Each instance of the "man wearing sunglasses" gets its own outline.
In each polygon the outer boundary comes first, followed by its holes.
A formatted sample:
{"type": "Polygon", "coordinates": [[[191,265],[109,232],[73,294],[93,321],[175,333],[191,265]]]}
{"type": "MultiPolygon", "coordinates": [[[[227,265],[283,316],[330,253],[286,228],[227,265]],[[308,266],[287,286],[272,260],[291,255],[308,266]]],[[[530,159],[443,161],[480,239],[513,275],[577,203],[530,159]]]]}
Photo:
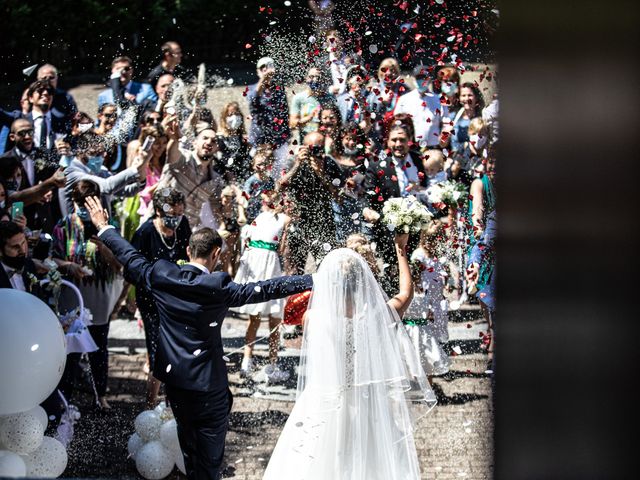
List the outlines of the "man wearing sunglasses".
{"type": "Polygon", "coordinates": [[[37,74],[37,80],[48,81],[54,90],[53,95],[53,99],[51,107],[51,112],[54,117],[64,121],[65,133],[69,134],[71,130],[73,115],[78,111],[76,103],[72,96],[64,90],[58,88],[58,72],[56,66],[49,64],[45,64],[38,69],[37,74]]]}
{"type": "Polygon", "coordinates": [[[31,105],[31,112],[24,117],[32,123],[34,128],[34,135],[33,139],[35,147],[47,150],[55,150],[55,140],[65,136],[67,132],[64,119],[52,115],[51,109],[55,90],[49,81],[39,80],[30,85],[28,91],[28,98],[31,105]]]}
{"type": "Polygon", "coordinates": [[[125,107],[132,104],[137,105],[142,103],[148,99],[155,101],[157,100],[157,96],[153,89],[149,84],[133,81],[133,68],[131,59],[125,56],[121,56],[114,59],[111,65],[111,75],[109,83],[110,88],[100,93],[98,99],[98,107],[105,103],[114,103],[121,107],[125,107]]]}
{"type": "Polygon", "coordinates": [[[56,162],[57,158],[52,152],[35,146],[33,124],[25,118],[14,120],[11,126],[10,139],[15,145],[12,149],[0,156],[0,165],[16,164],[20,166],[20,180],[16,186],[16,191],[12,197],[12,201],[23,201],[26,205],[24,213],[30,228],[41,229],[48,233],[52,232],[54,224],[60,216],[57,188],[65,186],[65,177],[56,162]]]}

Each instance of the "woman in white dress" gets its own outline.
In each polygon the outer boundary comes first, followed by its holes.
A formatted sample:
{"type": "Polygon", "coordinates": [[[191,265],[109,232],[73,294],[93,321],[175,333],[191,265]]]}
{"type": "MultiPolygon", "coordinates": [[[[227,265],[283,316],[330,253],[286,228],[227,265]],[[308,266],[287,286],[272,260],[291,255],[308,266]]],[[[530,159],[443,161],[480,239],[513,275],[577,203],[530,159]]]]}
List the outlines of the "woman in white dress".
{"type": "Polygon", "coordinates": [[[307,312],[299,372],[297,401],[279,439],[266,470],[263,480],[387,480],[391,479],[420,480],[419,464],[413,437],[413,425],[416,418],[427,413],[437,402],[400,318],[411,301],[413,288],[406,252],[407,234],[396,237],[396,249],[400,271],[400,292],[388,301],[364,259],[352,250],[341,249],[331,252],[323,261],[314,277],[313,291],[307,312]]]}
{"type": "MultiPolygon", "coordinates": [[[[248,244],[243,253],[234,281],[241,283],[254,282],[282,276],[281,262],[279,254],[285,244],[284,238],[291,218],[281,212],[277,200],[277,194],[272,191],[267,191],[262,194],[262,211],[247,228],[247,238],[248,244]]],[[[249,324],[247,328],[245,339],[246,344],[240,372],[242,377],[246,377],[250,375],[254,367],[253,358],[253,347],[262,318],[268,317],[271,333],[269,339],[269,363],[265,368],[265,373],[269,382],[274,383],[285,381],[289,378],[289,373],[277,366],[277,359],[280,337],[279,330],[275,328],[281,323],[285,300],[281,299],[255,304],[248,304],[233,310],[249,315],[249,324]]]]}

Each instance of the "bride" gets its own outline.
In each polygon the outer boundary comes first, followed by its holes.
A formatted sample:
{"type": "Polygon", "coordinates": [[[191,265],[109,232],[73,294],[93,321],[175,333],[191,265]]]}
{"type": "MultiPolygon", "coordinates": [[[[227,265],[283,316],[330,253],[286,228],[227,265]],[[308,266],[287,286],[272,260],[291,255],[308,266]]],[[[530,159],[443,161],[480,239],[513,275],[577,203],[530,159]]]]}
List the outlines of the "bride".
{"type": "Polygon", "coordinates": [[[388,301],[364,259],[350,249],[338,249],[326,256],[314,277],[314,288],[307,312],[299,372],[297,401],[279,439],[262,480],[361,480],[420,479],[419,463],[413,437],[413,423],[435,405],[436,400],[400,318],[411,301],[413,288],[406,252],[407,235],[396,236],[395,244],[400,270],[400,292],[388,301]]]}

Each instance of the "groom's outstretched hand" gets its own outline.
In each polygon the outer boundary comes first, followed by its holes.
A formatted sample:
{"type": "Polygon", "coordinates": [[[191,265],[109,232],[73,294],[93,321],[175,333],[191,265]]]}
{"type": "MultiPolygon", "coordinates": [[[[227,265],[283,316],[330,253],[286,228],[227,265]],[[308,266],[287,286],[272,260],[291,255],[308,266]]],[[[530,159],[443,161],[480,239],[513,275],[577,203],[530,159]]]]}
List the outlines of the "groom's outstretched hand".
{"type": "Polygon", "coordinates": [[[109,217],[108,212],[103,208],[99,197],[87,197],[85,201],[85,206],[87,209],[91,218],[91,220],[94,225],[99,231],[110,224],[108,223],[109,217]]]}

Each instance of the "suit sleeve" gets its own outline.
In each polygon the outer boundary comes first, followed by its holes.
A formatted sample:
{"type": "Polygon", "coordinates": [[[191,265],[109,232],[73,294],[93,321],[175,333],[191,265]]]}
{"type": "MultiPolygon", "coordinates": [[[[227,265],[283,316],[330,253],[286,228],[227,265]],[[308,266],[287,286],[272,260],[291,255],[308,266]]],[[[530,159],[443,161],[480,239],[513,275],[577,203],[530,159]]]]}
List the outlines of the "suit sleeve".
{"type": "Polygon", "coordinates": [[[122,238],[114,228],[108,228],[99,235],[99,239],[111,250],[118,260],[124,267],[126,277],[135,284],[141,284],[149,289],[151,288],[149,278],[153,264],[140,252],[134,249],[129,242],[122,238]]]}
{"type": "Polygon", "coordinates": [[[124,188],[129,184],[135,182],[134,188],[139,188],[138,183],[138,173],[137,169],[132,168],[128,168],[114,175],[105,178],[95,175],[88,174],[83,172],[80,172],[76,181],[81,180],[90,180],[97,184],[100,188],[101,194],[110,195],[116,193],[124,188]]]}
{"type": "Polygon", "coordinates": [[[311,275],[285,276],[263,281],[240,284],[233,282],[229,275],[225,275],[221,286],[225,296],[227,306],[231,307],[235,307],[247,304],[259,303],[275,299],[283,298],[312,288],[313,282],[311,275]]]}

